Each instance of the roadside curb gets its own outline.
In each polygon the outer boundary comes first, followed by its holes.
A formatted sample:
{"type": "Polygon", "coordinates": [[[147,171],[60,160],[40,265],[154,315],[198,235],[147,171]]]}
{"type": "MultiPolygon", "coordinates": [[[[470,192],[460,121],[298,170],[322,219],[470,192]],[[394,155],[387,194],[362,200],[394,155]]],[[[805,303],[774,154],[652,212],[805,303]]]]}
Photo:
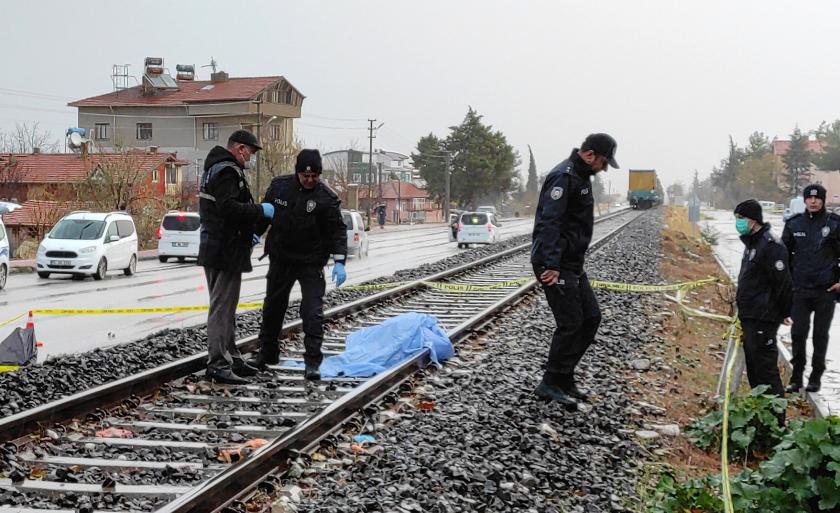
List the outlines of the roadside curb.
{"type": "MultiPolygon", "coordinates": [[[[36,272],[35,259],[28,259],[26,260],[10,260],[10,265],[9,274],[30,274],[36,272]]],[[[157,250],[144,250],[138,252],[138,261],[154,260],[158,259],[157,250]]]]}

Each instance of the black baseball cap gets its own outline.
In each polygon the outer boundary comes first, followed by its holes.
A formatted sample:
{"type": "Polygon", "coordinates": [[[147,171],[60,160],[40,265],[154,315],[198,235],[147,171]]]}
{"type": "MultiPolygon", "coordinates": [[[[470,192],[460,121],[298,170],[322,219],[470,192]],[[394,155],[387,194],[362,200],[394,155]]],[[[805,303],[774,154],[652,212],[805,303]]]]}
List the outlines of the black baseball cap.
{"type": "Polygon", "coordinates": [[[258,140],[254,134],[247,130],[242,129],[236,131],[232,133],[228,140],[230,144],[230,142],[241,143],[249,146],[257,150],[262,150],[262,148],[259,144],[258,140]]]}
{"type": "Polygon", "coordinates": [[[581,147],[582,151],[594,150],[595,154],[606,158],[609,165],[614,168],[619,168],[619,165],[615,159],[615,155],[617,148],[617,141],[611,136],[604,133],[597,133],[588,135],[581,147]]]}

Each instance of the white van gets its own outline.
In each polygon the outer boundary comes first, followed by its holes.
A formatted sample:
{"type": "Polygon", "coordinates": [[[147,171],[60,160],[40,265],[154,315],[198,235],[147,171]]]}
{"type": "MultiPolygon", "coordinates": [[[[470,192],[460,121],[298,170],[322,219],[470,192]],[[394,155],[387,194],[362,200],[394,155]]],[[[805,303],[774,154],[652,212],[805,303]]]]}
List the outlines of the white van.
{"type": "Polygon", "coordinates": [[[78,211],[67,215],[56,224],[46,236],[39,246],[36,258],[36,269],[39,277],[47,278],[52,274],[70,274],[75,279],[82,279],[88,275],[97,280],[103,280],[108,270],[121,269],[129,277],[136,272],[138,245],[136,230],[132,217],[125,212],[95,213],[87,211],[78,211]]]}
{"type": "Polygon", "coordinates": [[[10,267],[10,250],[9,239],[1,218],[0,221],[0,289],[5,289],[10,267]]]}
{"type": "Polygon", "coordinates": [[[359,212],[351,210],[341,210],[342,218],[346,226],[348,255],[354,255],[359,258],[368,257],[369,247],[368,237],[366,232],[369,231],[369,227],[365,226],[363,218],[359,212]]]}
{"type": "Polygon", "coordinates": [[[466,248],[470,244],[491,244],[497,242],[500,238],[500,227],[494,214],[489,212],[466,212],[461,215],[457,228],[457,236],[458,248],[466,248]]]}
{"type": "Polygon", "coordinates": [[[789,207],[784,210],[783,217],[783,221],[785,222],[795,215],[800,213],[804,213],[806,208],[805,207],[804,199],[801,197],[795,197],[790,200],[789,207]]]}
{"type": "Polygon", "coordinates": [[[198,258],[200,242],[200,217],[198,213],[188,212],[170,211],[163,218],[157,231],[158,245],[158,257],[160,262],[166,262],[171,258],[177,258],[181,263],[187,258],[198,258]]]}

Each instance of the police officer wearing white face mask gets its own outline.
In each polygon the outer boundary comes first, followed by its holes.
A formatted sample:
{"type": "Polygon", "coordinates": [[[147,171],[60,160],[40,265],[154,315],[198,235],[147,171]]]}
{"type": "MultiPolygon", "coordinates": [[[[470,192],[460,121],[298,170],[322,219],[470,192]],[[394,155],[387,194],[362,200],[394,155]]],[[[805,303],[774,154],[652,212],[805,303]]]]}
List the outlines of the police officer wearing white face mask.
{"type": "Polygon", "coordinates": [[[793,370],[787,392],[797,392],[803,387],[803,377],[806,360],[806,345],[813,312],[813,343],[812,368],[806,389],[809,393],[818,391],[821,386],[821,378],[825,368],[825,357],[829,340],[829,329],[835,312],[835,294],[840,288],[840,267],[840,216],[825,210],[826,189],[820,183],[806,186],[803,192],[806,211],[790,218],[784,228],[782,239],[789,252],[794,288],[794,296],[792,313],[793,325],[791,332],[793,357],[792,362],[793,370]]]}
{"type": "Polygon", "coordinates": [[[790,315],[792,300],[792,283],[788,266],[788,254],[784,245],[770,233],[770,223],[764,223],[760,204],[754,198],[738,204],[734,210],[736,228],[745,247],[738,279],[736,299],[742,330],[742,339],[750,387],[768,385],[771,393],[784,397],[784,392],[778,368],[778,351],[776,341],[777,331],[781,322],[791,325],[790,315]]]}
{"type": "Polygon", "coordinates": [[[255,375],[257,370],[246,363],[237,349],[234,336],[236,307],[239,299],[242,273],[251,271],[251,249],[259,239],[255,234],[256,225],[265,218],[272,219],[275,207],[269,203],[255,205],[243,169],[247,169],[261,148],[255,136],[246,130],[238,130],[231,135],[225,147],[217,146],[211,149],[206,159],[200,185],[199,204],[201,228],[198,264],[204,268],[208,286],[210,304],[207,323],[208,355],[207,376],[216,381],[228,384],[242,384],[247,382],[246,377],[255,375]]]}

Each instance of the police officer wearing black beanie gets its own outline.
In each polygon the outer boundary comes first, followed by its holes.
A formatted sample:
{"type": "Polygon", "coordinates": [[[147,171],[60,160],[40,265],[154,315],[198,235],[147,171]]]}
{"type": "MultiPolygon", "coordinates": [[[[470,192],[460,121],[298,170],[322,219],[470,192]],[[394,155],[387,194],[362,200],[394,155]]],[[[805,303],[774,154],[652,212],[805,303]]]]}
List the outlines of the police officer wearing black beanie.
{"type": "Polygon", "coordinates": [[[265,247],[270,260],[259,340],[261,344],[259,354],[248,364],[264,370],[268,365],[279,363],[279,339],[292,288],[297,281],[300,285],[302,295],[300,310],[304,334],[305,378],[311,380],[320,378],[319,367],[323,358],[321,348],[323,337],[323,298],[326,286],[323,270],[331,257],[334,263],[332,279],[339,287],[347,277],[344,268],[347,252],[346,227],[342,219],[340,199],[337,194],[320,180],[322,165],[320,153],[314,149],[303,149],[297,156],[294,174],[275,177],[268,188],[263,202],[274,204],[275,214],[272,220],[258,225],[258,233],[262,234],[271,223],[265,247]]]}
{"type": "Polygon", "coordinates": [[[790,218],[784,228],[782,239],[789,252],[793,278],[794,294],[792,315],[793,323],[791,331],[793,355],[792,362],[793,370],[787,391],[796,392],[802,388],[806,359],[806,346],[812,312],[814,318],[812,363],[806,391],[815,392],[820,389],[822,375],[825,369],[825,359],[829,338],[829,330],[835,308],[835,293],[840,289],[838,267],[840,263],[840,216],[825,210],[826,189],[821,184],[810,184],[803,191],[806,211],[790,218]]]}
{"type": "MultiPolygon", "coordinates": [[[[742,339],[750,387],[768,384],[771,393],[784,397],[784,392],[778,368],[778,351],[776,341],[777,330],[782,322],[789,324],[792,298],[792,289],[787,250],[770,232],[770,224],[763,221],[761,205],[755,200],[750,198],[735,207],[736,228],[745,247],[738,279],[736,299],[742,330],[742,339]]],[[[780,423],[784,423],[784,417],[780,416],[780,423]]]]}

